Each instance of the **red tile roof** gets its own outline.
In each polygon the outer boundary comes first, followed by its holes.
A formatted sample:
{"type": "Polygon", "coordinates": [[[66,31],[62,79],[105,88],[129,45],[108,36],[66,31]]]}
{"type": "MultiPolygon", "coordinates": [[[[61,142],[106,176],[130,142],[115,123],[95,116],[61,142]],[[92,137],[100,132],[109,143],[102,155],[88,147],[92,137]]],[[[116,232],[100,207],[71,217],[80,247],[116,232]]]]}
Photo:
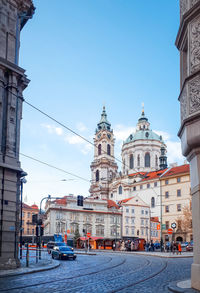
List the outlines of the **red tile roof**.
{"type": "Polygon", "coordinates": [[[38,206],[35,204],[30,206],[32,207],[30,208],[34,209],[38,209],[38,206]]]}
{"type": "Polygon", "coordinates": [[[65,205],[67,204],[67,199],[68,198],[64,197],[60,199],[56,199],[55,202],[56,204],[65,205]]]}
{"type": "Polygon", "coordinates": [[[108,198],[107,203],[107,207],[110,208],[114,207],[118,209],[119,209],[119,206],[116,204],[117,203],[112,200],[109,200],[108,198]]]}
{"type": "Polygon", "coordinates": [[[154,179],[158,178],[168,169],[164,169],[162,170],[154,171],[146,173],[144,178],[139,182],[141,182],[154,179]]]}
{"type": "Polygon", "coordinates": [[[133,177],[139,175],[143,176],[147,173],[145,172],[135,172],[137,173],[133,173],[128,175],[129,177],[133,177]]]}
{"type": "Polygon", "coordinates": [[[27,209],[32,209],[37,210],[35,209],[39,210],[37,205],[33,204],[35,205],[30,206],[24,203],[22,203],[22,208],[27,209]]]}
{"type": "Polygon", "coordinates": [[[132,199],[134,197],[129,197],[131,198],[124,199],[119,201],[119,204],[125,203],[132,199]]]}
{"type": "Polygon", "coordinates": [[[163,178],[170,176],[178,175],[184,173],[188,173],[190,172],[190,168],[189,164],[186,164],[184,165],[173,167],[166,172],[162,177],[163,178]]]}

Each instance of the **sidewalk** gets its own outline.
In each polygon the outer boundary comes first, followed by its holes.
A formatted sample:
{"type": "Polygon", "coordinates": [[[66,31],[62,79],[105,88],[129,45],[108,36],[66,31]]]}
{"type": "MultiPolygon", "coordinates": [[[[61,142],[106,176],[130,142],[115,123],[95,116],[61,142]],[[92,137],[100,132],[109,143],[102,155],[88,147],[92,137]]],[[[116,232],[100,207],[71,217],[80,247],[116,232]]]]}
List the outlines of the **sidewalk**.
{"type": "Polygon", "coordinates": [[[38,263],[36,263],[36,259],[34,256],[34,252],[30,253],[29,263],[29,267],[26,267],[26,260],[24,252],[23,254],[23,258],[20,260],[21,266],[20,268],[8,270],[0,270],[0,278],[8,277],[13,276],[19,275],[33,273],[48,270],[53,269],[59,266],[61,264],[50,257],[52,256],[47,253],[48,252],[44,252],[43,251],[41,260],[38,260],[38,263]]]}

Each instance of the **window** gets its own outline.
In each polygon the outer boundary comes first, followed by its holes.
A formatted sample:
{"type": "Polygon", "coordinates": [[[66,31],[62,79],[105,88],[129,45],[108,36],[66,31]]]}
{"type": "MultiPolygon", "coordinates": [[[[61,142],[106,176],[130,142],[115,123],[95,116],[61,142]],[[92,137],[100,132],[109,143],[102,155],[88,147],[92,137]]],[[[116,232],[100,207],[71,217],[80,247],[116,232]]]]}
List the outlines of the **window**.
{"type": "Polygon", "coordinates": [[[141,210],[141,214],[144,214],[144,210],[141,210]]]}
{"type": "Polygon", "coordinates": [[[169,192],[167,190],[165,193],[165,198],[169,198],[169,192]]]}
{"type": "Polygon", "coordinates": [[[129,213],[129,209],[127,207],[126,209],[126,213],[129,213]]]}
{"type": "Polygon", "coordinates": [[[151,154],[147,153],[145,155],[145,167],[150,167],[150,155],[151,154]]]}
{"type": "Polygon", "coordinates": [[[146,225],[148,225],[148,219],[146,219],[145,222],[146,225]]]}
{"type": "Polygon", "coordinates": [[[148,188],[150,188],[150,184],[148,182],[147,187],[148,188]]]}
{"type": "Polygon", "coordinates": [[[101,155],[101,144],[99,144],[98,147],[98,155],[101,155]]]}
{"type": "Polygon", "coordinates": [[[23,213],[25,212],[22,212],[22,216],[23,218],[25,214],[23,213]]]}
{"type": "Polygon", "coordinates": [[[178,189],[177,192],[177,197],[180,197],[181,195],[181,189],[178,189]]]}
{"type": "Polygon", "coordinates": [[[135,210],[134,212],[134,208],[132,208],[132,214],[134,214],[135,210]]]}
{"type": "Polygon", "coordinates": [[[96,223],[103,223],[104,221],[104,215],[97,215],[96,218],[96,223]]]}
{"type": "Polygon", "coordinates": [[[140,185],[140,189],[143,189],[143,185],[140,185]]]}
{"type": "Polygon", "coordinates": [[[130,159],[129,165],[130,169],[133,169],[134,165],[134,161],[133,156],[131,153],[130,157],[129,161],[130,159]]]}
{"type": "Polygon", "coordinates": [[[142,227],[141,231],[141,235],[144,235],[144,229],[142,227]]]}
{"type": "Polygon", "coordinates": [[[157,182],[154,182],[154,187],[157,187],[157,182]]]}
{"type": "Polygon", "coordinates": [[[167,180],[165,180],[165,185],[168,185],[169,183],[169,181],[167,180]]]}
{"type": "Polygon", "coordinates": [[[140,155],[138,155],[137,158],[137,164],[139,168],[140,165],[140,155]]]}
{"type": "Polygon", "coordinates": [[[155,159],[155,166],[158,167],[158,158],[156,154],[155,159]]]}
{"type": "Polygon", "coordinates": [[[129,233],[129,229],[130,228],[126,227],[126,235],[130,234],[129,233]]]}
{"type": "Polygon", "coordinates": [[[148,211],[146,209],[145,214],[148,215],[148,211]]]}
{"type": "Polygon", "coordinates": [[[133,191],[136,191],[136,186],[134,186],[133,189],[133,191]]]}
{"type": "Polygon", "coordinates": [[[109,144],[107,144],[107,154],[110,155],[111,153],[111,148],[109,144]]]}
{"type": "Polygon", "coordinates": [[[181,182],[181,178],[179,176],[177,179],[177,183],[180,183],[181,182]]]}
{"type": "Polygon", "coordinates": [[[134,218],[131,218],[131,223],[134,224],[134,218]]]}
{"type": "Polygon", "coordinates": [[[34,229],[32,229],[32,235],[34,235],[34,229]]]}
{"type": "Polygon", "coordinates": [[[167,206],[169,205],[165,206],[165,212],[168,213],[169,211],[169,206],[167,206]]]}
{"type": "Polygon", "coordinates": [[[30,212],[28,212],[28,218],[30,218],[30,212]]]}
{"type": "Polygon", "coordinates": [[[113,193],[111,193],[111,198],[113,198],[113,193]]]}
{"type": "Polygon", "coordinates": [[[129,218],[127,216],[126,218],[126,224],[130,223],[129,222],[129,218]]]}
{"type": "Polygon", "coordinates": [[[166,228],[167,231],[169,228],[169,221],[167,221],[165,222],[166,228]]]}
{"type": "Polygon", "coordinates": [[[177,204],[177,211],[181,211],[181,204],[177,204]]]}
{"type": "Polygon", "coordinates": [[[120,184],[118,191],[119,194],[122,194],[122,186],[120,184]]]}
{"type": "Polygon", "coordinates": [[[153,196],[151,199],[151,208],[154,208],[155,206],[155,198],[153,196]]]}
{"type": "Polygon", "coordinates": [[[144,219],[141,219],[141,225],[144,225],[144,219]]]}
{"type": "Polygon", "coordinates": [[[132,235],[134,235],[134,228],[131,229],[132,235]]]}
{"type": "Polygon", "coordinates": [[[104,236],[104,226],[102,225],[97,225],[96,228],[96,235],[99,236],[104,236]]]}
{"type": "Polygon", "coordinates": [[[96,170],[96,182],[100,181],[99,180],[99,170],[96,170]]]}

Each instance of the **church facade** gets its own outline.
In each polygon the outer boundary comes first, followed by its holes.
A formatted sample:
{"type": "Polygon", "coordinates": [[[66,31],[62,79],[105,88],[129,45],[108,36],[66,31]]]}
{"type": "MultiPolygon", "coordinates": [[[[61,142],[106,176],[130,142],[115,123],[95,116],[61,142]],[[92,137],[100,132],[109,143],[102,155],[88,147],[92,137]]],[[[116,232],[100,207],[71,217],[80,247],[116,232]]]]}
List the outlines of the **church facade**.
{"type": "Polygon", "coordinates": [[[100,199],[104,198],[111,199],[118,202],[136,195],[140,197],[151,209],[152,217],[160,216],[160,184],[159,177],[167,168],[166,146],[161,136],[157,134],[150,129],[150,124],[143,110],[141,116],[138,120],[135,133],[130,134],[128,138],[123,142],[122,149],[122,171],[118,172],[118,168],[114,154],[114,149],[115,141],[113,131],[110,123],[107,119],[106,111],[104,106],[101,116],[101,120],[97,125],[94,141],[94,159],[91,165],[92,180],[91,183],[90,192],[91,196],[100,199]]]}

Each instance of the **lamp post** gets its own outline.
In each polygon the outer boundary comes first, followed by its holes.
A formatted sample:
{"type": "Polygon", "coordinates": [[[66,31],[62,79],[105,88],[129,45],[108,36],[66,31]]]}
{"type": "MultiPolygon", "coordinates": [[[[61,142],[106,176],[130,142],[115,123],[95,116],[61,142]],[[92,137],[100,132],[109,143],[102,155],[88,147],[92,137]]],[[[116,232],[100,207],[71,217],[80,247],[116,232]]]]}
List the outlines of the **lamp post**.
{"type": "Polygon", "coordinates": [[[22,223],[23,207],[23,184],[24,184],[28,181],[25,178],[25,176],[29,175],[26,172],[22,171],[21,174],[20,183],[21,195],[20,193],[21,197],[20,199],[21,203],[20,218],[20,259],[22,259],[22,237],[23,227],[22,223]]]}

